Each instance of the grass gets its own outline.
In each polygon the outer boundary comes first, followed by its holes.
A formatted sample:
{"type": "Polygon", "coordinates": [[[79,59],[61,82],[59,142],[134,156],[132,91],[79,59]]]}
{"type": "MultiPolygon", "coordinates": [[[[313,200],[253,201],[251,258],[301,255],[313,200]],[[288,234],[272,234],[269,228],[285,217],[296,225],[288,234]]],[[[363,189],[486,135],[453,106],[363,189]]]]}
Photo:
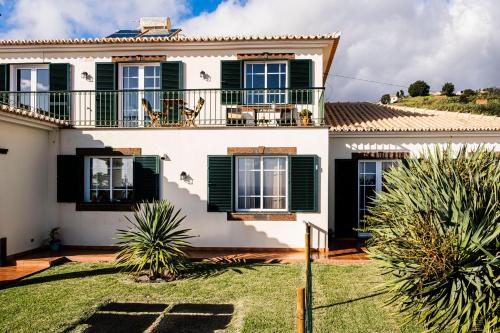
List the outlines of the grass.
{"type": "MultiPolygon", "coordinates": [[[[133,282],[128,274],[119,271],[110,264],[68,263],[42,272],[0,291],[0,332],[24,332],[83,331],[93,318],[108,319],[117,313],[104,311],[103,306],[110,303],[165,303],[163,314],[146,317],[123,316],[115,318],[115,322],[134,326],[130,319],[143,323],[147,319],[159,328],[170,322],[161,316],[182,320],[182,316],[169,316],[167,312],[182,312],[180,304],[192,303],[214,308],[216,304],[225,304],[226,313],[221,327],[215,321],[214,328],[225,328],[226,332],[293,332],[295,328],[295,304],[296,288],[303,285],[303,266],[288,264],[230,266],[225,269],[209,270],[192,278],[168,283],[148,284],[133,282]]],[[[402,319],[395,309],[384,305],[388,295],[377,292],[383,277],[373,263],[353,265],[313,265],[314,319],[315,332],[422,332],[421,328],[402,324],[402,319]]],[[[183,323],[192,326],[197,323],[194,318],[183,323]]],[[[202,316],[199,322],[206,327],[208,321],[202,316]]],[[[137,311],[139,305],[129,305],[130,310],[137,311]]]]}
{"type": "Polygon", "coordinates": [[[408,97],[406,97],[396,104],[397,105],[420,108],[449,111],[474,113],[500,116],[500,95],[496,94],[477,94],[468,97],[467,102],[460,102],[460,96],[454,96],[450,97],[442,96],[408,97]],[[477,99],[488,99],[488,104],[484,105],[475,104],[477,99]]]}

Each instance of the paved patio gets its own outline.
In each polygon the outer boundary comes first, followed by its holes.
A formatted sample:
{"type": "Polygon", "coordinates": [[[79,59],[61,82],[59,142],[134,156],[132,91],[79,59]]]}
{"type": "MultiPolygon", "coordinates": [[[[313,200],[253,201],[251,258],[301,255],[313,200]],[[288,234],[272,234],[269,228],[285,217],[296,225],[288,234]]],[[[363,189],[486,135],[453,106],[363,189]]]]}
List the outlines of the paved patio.
{"type": "MultiPolygon", "coordinates": [[[[116,257],[116,250],[112,249],[106,250],[78,249],[64,249],[56,253],[45,250],[41,250],[19,257],[9,265],[4,267],[0,267],[0,284],[8,283],[37,273],[55,265],[70,261],[73,262],[108,262],[113,261],[116,257]]],[[[304,253],[303,251],[231,250],[217,250],[193,249],[188,252],[188,256],[193,260],[232,261],[264,262],[269,263],[304,263],[304,253]]],[[[363,245],[356,242],[338,242],[335,247],[326,253],[318,252],[312,252],[312,257],[315,262],[334,264],[363,263],[369,261],[363,245]]]]}

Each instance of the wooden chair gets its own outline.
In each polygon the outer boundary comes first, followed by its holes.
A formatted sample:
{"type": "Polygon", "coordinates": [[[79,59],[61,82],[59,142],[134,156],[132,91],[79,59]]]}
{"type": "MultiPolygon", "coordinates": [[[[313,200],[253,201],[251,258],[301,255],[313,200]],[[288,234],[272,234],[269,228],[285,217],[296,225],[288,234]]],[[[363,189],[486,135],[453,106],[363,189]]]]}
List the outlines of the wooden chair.
{"type": "Polygon", "coordinates": [[[202,97],[200,97],[197,104],[194,109],[192,109],[184,107],[182,111],[182,114],[184,118],[184,126],[188,127],[191,126],[196,127],[196,125],[194,122],[204,105],[205,101],[202,97]]]}
{"type": "Polygon", "coordinates": [[[142,98],[142,105],[144,110],[148,115],[151,121],[151,127],[161,127],[160,118],[160,114],[157,112],[153,111],[153,110],[149,101],[144,98],[142,98]]]}

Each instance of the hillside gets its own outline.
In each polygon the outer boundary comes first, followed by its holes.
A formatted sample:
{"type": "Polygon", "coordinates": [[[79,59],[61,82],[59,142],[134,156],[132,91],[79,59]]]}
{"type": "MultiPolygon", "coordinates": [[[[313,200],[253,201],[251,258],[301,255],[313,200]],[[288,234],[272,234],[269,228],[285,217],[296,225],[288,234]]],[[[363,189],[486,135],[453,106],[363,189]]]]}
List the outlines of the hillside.
{"type": "Polygon", "coordinates": [[[407,97],[406,97],[396,103],[395,105],[438,110],[473,113],[500,116],[500,93],[475,93],[464,96],[454,96],[450,97],[444,96],[407,97]]]}

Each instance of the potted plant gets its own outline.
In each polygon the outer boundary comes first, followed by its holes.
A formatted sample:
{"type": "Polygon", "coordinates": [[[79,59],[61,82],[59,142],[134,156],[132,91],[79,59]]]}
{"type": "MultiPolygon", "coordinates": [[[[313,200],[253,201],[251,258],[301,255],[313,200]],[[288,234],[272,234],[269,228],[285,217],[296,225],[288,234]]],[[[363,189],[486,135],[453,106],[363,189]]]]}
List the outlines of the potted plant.
{"type": "Polygon", "coordinates": [[[61,245],[61,241],[59,238],[59,232],[60,228],[58,227],[54,228],[52,228],[49,234],[49,247],[52,252],[59,252],[60,250],[61,245]]]}
{"type": "Polygon", "coordinates": [[[308,126],[310,125],[312,121],[311,120],[312,112],[307,109],[303,109],[299,114],[302,127],[303,126],[308,126]]]}

